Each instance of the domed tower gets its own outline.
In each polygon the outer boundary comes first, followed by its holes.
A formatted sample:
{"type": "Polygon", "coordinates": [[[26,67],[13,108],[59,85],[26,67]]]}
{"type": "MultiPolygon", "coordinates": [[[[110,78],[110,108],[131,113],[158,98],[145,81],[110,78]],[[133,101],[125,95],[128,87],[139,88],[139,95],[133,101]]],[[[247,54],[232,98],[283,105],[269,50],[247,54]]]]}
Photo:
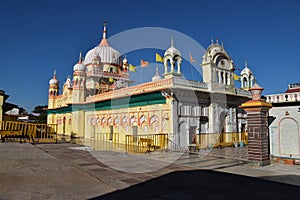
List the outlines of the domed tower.
{"type": "Polygon", "coordinates": [[[213,40],[212,40],[211,44],[208,48],[203,56],[202,64],[203,74],[203,82],[208,83],[215,83],[225,85],[234,86],[233,72],[234,72],[233,62],[232,60],[224,49],[223,44],[219,45],[217,40],[215,44],[213,40]]]}
{"type": "Polygon", "coordinates": [[[77,103],[84,102],[85,100],[85,81],[86,77],[85,66],[83,63],[82,53],[80,51],[79,59],[78,63],[75,64],[73,68],[74,73],[73,74],[73,85],[72,83],[73,91],[73,103],[77,103]]]}
{"type": "Polygon", "coordinates": [[[164,59],[164,64],[165,70],[164,75],[165,77],[176,76],[182,76],[180,67],[181,67],[182,58],[181,55],[180,51],[174,47],[174,41],[172,37],[171,42],[171,47],[165,51],[163,61],[164,59]],[[177,66],[177,73],[175,70],[175,66],[177,66]],[[168,66],[170,66],[170,71],[168,71],[168,66]]]}
{"type": "Polygon", "coordinates": [[[241,79],[240,77],[241,85],[241,89],[248,90],[253,87],[253,86],[255,83],[255,78],[251,70],[248,68],[247,61],[245,61],[245,67],[241,72],[241,79]]]}
{"type": "Polygon", "coordinates": [[[113,90],[115,88],[115,84],[114,84],[117,80],[121,80],[129,84],[129,75],[128,70],[127,72],[128,67],[122,63],[122,58],[120,53],[109,45],[107,38],[107,31],[106,22],[104,22],[103,35],[101,41],[97,46],[92,49],[88,51],[85,57],[84,63],[86,67],[86,83],[87,95],[93,95],[113,90]]]}
{"type": "Polygon", "coordinates": [[[54,71],[53,77],[49,82],[49,87],[48,104],[48,108],[50,108],[50,109],[55,107],[56,96],[60,95],[59,94],[59,82],[57,78],[56,77],[56,71],[54,71]]]}

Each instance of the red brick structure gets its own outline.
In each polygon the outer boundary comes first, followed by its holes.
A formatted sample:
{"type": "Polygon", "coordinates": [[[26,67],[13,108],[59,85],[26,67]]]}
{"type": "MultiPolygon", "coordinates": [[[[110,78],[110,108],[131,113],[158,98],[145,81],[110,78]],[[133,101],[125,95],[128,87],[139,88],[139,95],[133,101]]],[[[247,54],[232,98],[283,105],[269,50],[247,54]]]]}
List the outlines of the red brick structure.
{"type": "Polygon", "coordinates": [[[262,166],[270,164],[269,155],[269,146],[268,123],[268,114],[269,110],[272,106],[271,104],[261,100],[261,93],[263,89],[256,84],[251,88],[252,96],[252,100],[246,102],[241,105],[241,109],[242,108],[247,112],[248,134],[248,159],[257,163],[262,166]]]}

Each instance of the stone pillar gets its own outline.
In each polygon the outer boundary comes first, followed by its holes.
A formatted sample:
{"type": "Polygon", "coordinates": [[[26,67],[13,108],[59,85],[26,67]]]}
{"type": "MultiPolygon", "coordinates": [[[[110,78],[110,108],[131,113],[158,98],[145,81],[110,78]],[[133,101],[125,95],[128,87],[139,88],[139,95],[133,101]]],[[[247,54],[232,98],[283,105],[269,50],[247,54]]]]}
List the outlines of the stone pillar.
{"type": "Polygon", "coordinates": [[[178,65],[177,63],[178,68],[178,72],[176,72],[180,74],[181,72],[181,65],[179,61],[178,60],[178,65]]]}
{"type": "Polygon", "coordinates": [[[248,136],[248,159],[252,161],[257,162],[258,165],[262,166],[270,164],[269,155],[269,147],[268,124],[268,112],[272,105],[262,100],[261,99],[261,93],[263,89],[256,84],[249,90],[252,92],[252,100],[248,101],[240,106],[247,112],[248,136]]]}
{"type": "Polygon", "coordinates": [[[167,65],[168,67],[167,62],[164,63],[165,70],[164,74],[167,74],[168,72],[167,65]]]}

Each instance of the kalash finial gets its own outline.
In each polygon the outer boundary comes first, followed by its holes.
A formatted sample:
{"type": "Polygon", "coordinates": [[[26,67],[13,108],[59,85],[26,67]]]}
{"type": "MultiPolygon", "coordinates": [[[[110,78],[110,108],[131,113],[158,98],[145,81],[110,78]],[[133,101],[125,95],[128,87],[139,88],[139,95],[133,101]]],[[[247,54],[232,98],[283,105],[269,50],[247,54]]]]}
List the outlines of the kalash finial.
{"type": "Polygon", "coordinates": [[[215,44],[214,43],[213,37],[211,37],[211,45],[215,44]]]}
{"type": "Polygon", "coordinates": [[[83,60],[82,56],[82,52],[80,50],[79,61],[78,63],[81,64],[83,60]]]}
{"type": "Polygon", "coordinates": [[[106,39],[107,30],[106,25],[107,27],[107,22],[108,21],[104,20],[103,34],[103,39],[106,39]]]}
{"type": "Polygon", "coordinates": [[[174,39],[172,35],[171,40],[171,47],[174,47],[174,39]]]}
{"type": "Polygon", "coordinates": [[[54,69],[53,79],[56,79],[56,69],[54,69]]]}

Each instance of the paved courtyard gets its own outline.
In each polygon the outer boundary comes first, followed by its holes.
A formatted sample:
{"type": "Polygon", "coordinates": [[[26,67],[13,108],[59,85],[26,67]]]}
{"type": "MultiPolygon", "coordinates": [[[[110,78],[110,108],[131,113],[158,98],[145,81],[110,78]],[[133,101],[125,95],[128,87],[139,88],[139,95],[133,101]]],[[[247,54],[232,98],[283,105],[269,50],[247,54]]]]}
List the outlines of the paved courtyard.
{"type": "Polygon", "coordinates": [[[300,166],[275,163],[264,167],[260,167],[242,158],[238,159],[231,157],[234,153],[242,156],[244,149],[239,150],[230,148],[222,151],[218,149],[200,154],[192,154],[173,152],[164,152],[145,154],[127,154],[121,151],[111,151],[107,150],[95,151],[89,147],[71,143],[49,144],[38,144],[0,143],[0,199],[133,199],[230,199],[234,198],[243,199],[266,198],[271,199],[300,198],[300,166]]]}

